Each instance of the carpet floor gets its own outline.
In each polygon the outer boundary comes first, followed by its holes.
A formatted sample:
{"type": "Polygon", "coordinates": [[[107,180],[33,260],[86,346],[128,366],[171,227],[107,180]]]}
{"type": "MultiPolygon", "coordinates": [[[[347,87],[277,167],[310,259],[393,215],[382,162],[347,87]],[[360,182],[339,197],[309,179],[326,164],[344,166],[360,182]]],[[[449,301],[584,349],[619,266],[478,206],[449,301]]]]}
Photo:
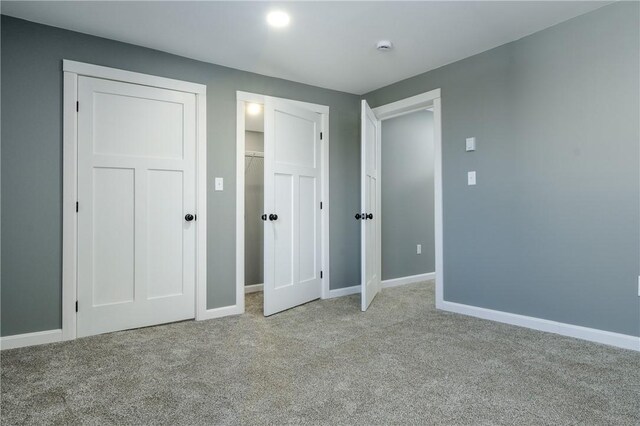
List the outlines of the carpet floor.
{"type": "Polygon", "coordinates": [[[359,295],[313,302],[267,318],[262,317],[262,293],[247,295],[247,314],[199,322],[189,321],[80,339],[69,342],[3,351],[1,355],[1,424],[295,424],[554,424],[640,424],[640,353],[435,310],[433,281],[382,290],[366,313],[359,312],[359,295]]]}

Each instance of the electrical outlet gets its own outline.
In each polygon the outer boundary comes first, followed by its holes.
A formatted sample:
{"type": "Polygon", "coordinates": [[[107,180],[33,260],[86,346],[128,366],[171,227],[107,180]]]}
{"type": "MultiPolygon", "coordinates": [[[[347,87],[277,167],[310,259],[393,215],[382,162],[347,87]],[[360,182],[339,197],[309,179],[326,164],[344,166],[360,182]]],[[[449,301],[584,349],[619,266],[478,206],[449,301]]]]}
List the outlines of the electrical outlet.
{"type": "Polygon", "coordinates": [[[417,253],[418,255],[421,254],[422,250],[422,248],[421,244],[417,244],[417,253]]]}

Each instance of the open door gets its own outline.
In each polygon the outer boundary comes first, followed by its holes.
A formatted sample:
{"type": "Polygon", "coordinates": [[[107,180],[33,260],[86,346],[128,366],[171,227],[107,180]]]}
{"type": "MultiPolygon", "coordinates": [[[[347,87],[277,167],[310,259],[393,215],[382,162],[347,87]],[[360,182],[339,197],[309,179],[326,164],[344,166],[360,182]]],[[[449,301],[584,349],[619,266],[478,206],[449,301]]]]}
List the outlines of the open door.
{"type": "Polygon", "coordinates": [[[264,145],[265,149],[264,238],[265,265],[264,270],[264,315],[268,316],[321,297],[321,221],[320,208],[321,180],[321,115],[284,100],[266,98],[264,108],[265,122],[264,145]]]}
{"type": "Polygon", "coordinates": [[[365,100],[362,100],[361,126],[361,212],[359,216],[361,223],[361,310],[366,311],[376,295],[381,289],[381,227],[380,214],[381,210],[380,189],[381,141],[381,124],[365,100]]]}

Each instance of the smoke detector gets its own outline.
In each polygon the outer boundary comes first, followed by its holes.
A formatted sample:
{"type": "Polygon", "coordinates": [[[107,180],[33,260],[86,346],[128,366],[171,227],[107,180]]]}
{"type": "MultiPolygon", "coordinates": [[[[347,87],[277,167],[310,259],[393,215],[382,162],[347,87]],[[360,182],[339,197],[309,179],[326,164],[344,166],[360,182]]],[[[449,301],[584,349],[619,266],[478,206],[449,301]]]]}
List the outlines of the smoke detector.
{"type": "Polygon", "coordinates": [[[388,40],[382,40],[378,42],[376,48],[380,51],[388,51],[392,49],[393,47],[392,42],[388,40]]]}

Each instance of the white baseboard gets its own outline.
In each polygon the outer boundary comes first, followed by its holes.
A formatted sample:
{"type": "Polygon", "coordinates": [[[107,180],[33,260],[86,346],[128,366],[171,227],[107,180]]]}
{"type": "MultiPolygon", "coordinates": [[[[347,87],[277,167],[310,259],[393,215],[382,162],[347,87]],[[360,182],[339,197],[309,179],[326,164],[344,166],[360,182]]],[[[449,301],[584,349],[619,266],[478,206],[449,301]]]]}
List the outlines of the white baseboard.
{"type": "Polygon", "coordinates": [[[245,291],[245,294],[263,291],[263,284],[254,284],[252,285],[247,285],[244,287],[245,291]]]}
{"type": "Polygon", "coordinates": [[[4,336],[0,338],[0,349],[3,350],[43,344],[58,342],[62,341],[62,329],[51,330],[8,336],[4,336]]]}
{"type": "Polygon", "coordinates": [[[361,286],[359,285],[354,285],[356,286],[352,286],[338,289],[333,289],[329,291],[329,297],[327,298],[332,298],[345,296],[353,294],[360,293],[361,291],[361,286]]]}
{"type": "Polygon", "coordinates": [[[435,307],[442,310],[471,316],[475,317],[552,333],[631,350],[640,351],[640,337],[633,336],[596,329],[564,323],[527,316],[499,311],[447,301],[442,301],[435,307]]]}
{"type": "Polygon", "coordinates": [[[383,280],[382,283],[382,288],[387,288],[399,286],[429,280],[435,280],[435,272],[427,273],[409,276],[402,277],[393,279],[383,280]]]}
{"type": "Polygon", "coordinates": [[[196,318],[198,321],[224,317],[226,316],[242,314],[245,310],[243,308],[237,305],[228,306],[212,309],[207,310],[196,318]]]}

